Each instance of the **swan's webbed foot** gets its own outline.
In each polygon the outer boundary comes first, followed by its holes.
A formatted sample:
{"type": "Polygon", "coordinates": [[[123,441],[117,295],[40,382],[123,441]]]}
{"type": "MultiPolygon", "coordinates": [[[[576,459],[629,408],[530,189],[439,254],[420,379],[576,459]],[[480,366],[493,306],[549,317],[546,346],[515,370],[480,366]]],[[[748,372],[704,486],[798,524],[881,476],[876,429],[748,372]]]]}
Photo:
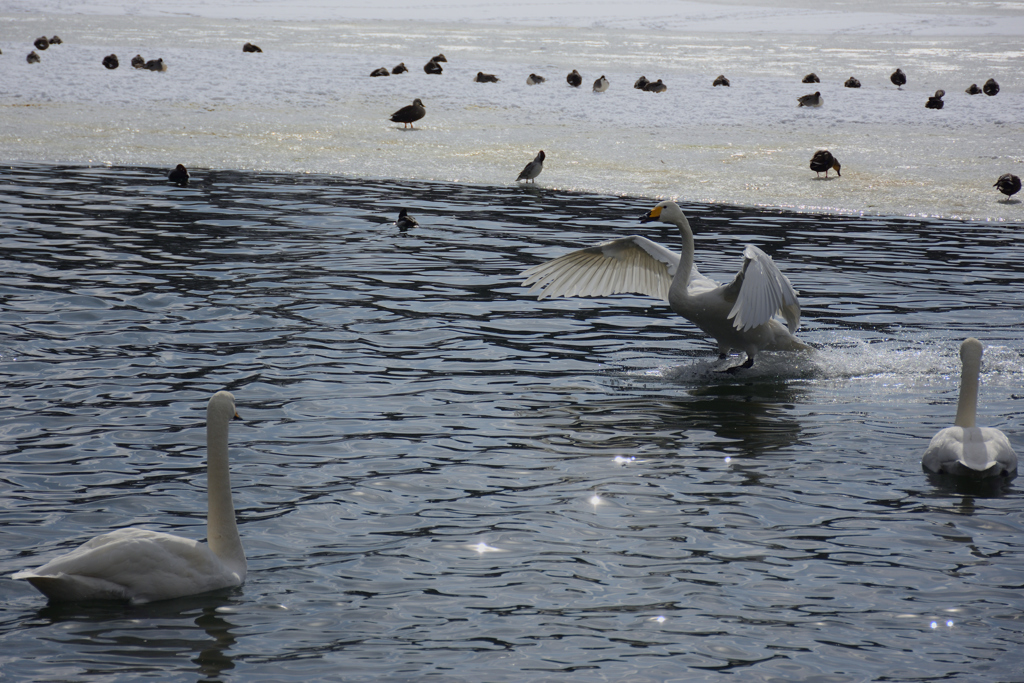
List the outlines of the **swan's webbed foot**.
{"type": "Polygon", "coordinates": [[[733,374],[737,372],[742,369],[748,369],[752,367],[754,362],[754,358],[752,356],[748,356],[747,360],[743,363],[739,365],[728,368],[723,371],[727,373],[733,374]]]}

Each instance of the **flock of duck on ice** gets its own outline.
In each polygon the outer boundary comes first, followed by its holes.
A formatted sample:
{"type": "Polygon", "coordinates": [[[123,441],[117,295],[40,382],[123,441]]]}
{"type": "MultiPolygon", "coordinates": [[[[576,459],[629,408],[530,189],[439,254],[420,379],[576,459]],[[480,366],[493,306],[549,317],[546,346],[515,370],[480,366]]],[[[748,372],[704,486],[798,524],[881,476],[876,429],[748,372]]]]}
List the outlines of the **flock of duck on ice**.
{"type": "MultiPolygon", "coordinates": [[[[641,218],[641,222],[661,221],[678,227],[683,242],[680,254],[637,234],[580,249],[525,270],[523,284],[540,298],[563,296],[605,297],[621,293],[642,294],[668,302],[671,310],[690,321],[716,341],[722,361],[734,350],[746,354],[745,363],[723,370],[734,373],[753,366],[758,351],[815,352],[794,335],[801,317],[797,292],[769,255],[754,245],[746,245],[739,271],[731,282],[722,285],[700,274],[694,262],[694,237],[687,218],[674,201],[662,201],[641,218]]],[[[206,544],[169,534],[128,527],[101,535],[36,569],[17,572],[12,578],[25,579],[54,602],[108,599],[141,603],[187,596],[242,585],[246,576],[246,560],[235,520],[228,469],[228,423],[238,417],[233,394],[221,390],[210,399],[207,410],[208,507],[206,544]]],[[[1009,481],[1017,475],[1017,456],[1001,430],[975,425],[983,345],[970,337],[961,344],[962,376],[954,426],[940,430],[932,439],[921,460],[925,472],[956,481],[1009,481]]],[[[419,99],[394,113],[390,120],[410,125],[426,114],[419,99]]],[[[827,150],[819,150],[811,160],[811,170],[840,172],[840,164],[827,150]]],[[[517,180],[533,181],[542,172],[545,155],[542,150],[518,175],[517,180]]],[[[1021,189],[1020,179],[1007,173],[995,184],[1008,198],[1021,189]]],[[[180,163],[168,177],[182,187],[190,182],[187,169],[180,163]]],[[[396,223],[402,231],[417,227],[417,221],[403,208],[396,223]]],[[[441,73],[443,54],[432,58],[423,69],[428,73],[441,73]]],[[[659,80],[655,88],[642,76],[635,87],[661,93],[666,87],[659,80]]],[[[821,106],[820,92],[800,98],[799,106],[821,106]]],[[[890,79],[900,88],[907,80],[899,68],[890,79]]],[[[575,69],[566,80],[576,88],[583,80],[575,69]]],[[[599,93],[609,86],[604,75],[593,84],[599,93]]],[[[983,92],[994,96],[999,87],[990,79],[983,92]]],[[[475,80],[485,83],[498,78],[480,72],[475,80]]],[[[531,73],[528,84],[544,83],[544,78],[531,73]]],[[[103,64],[116,69],[116,56],[111,54],[103,64]]],[[[40,50],[42,42],[60,44],[59,38],[37,40],[40,50]]],[[[715,85],[730,85],[724,75],[715,80],[715,85]]],[[[245,52],[262,51],[247,42],[245,52]]],[[[403,62],[390,73],[407,71],[403,62]]],[[[846,87],[860,87],[852,77],[846,87]]],[[[804,82],[818,82],[811,73],[804,82]]],[[[149,68],[137,57],[138,68],[149,68]]]]}

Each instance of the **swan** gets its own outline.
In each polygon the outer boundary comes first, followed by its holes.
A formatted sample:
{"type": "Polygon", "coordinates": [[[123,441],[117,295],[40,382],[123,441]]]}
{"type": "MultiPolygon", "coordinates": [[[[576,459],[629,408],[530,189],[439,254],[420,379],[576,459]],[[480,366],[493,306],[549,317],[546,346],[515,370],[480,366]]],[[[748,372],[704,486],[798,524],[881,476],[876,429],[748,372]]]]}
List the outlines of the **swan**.
{"type": "Polygon", "coordinates": [[[246,560],[236,525],[228,471],[228,423],[237,416],[233,394],[221,390],[210,399],[207,410],[208,486],[207,544],[174,535],[135,528],[121,529],[95,537],[71,552],[56,558],[39,568],[15,573],[13,579],[26,579],[52,601],[125,600],[135,604],[187,596],[243,584],[246,576],[246,560]]]}
{"type": "Polygon", "coordinates": [[[682,237],[682,255],[638,235],[616,239],[570,253],[524,271],[524,286],[531,285],[530,293],[540,291],[539,298],[562,296],[606,296],[619,293],[640,293],[667,301],[674,312],[689,320],[717,341],[720,358],[725,358],[732,349],[744,351],[748,357],[741,367],[750,368],[759,350],[784,351],[813,350],[793,336],[800,320],[800,308],[796,292],[768,255],[752,244],[745,247],[741,269],[731,283],[721,285],[700,274],[694,265],[694,239],[688,220],[675,202],[663,201],[641,218],[641,222],[659,221],[677,225],[682,237]],[[773,318],[780,311],[787,322],[785,326],[773,318]]]}
{"type": "Polygon", "coordinates": [[[976,426],[979,379],[983,350],[982,343],[973,337],[965,340],[960,347],[962,366],[961,384],[954,426],[942,429],[933,437],[922,459],[922,466],[925,471],[973,478],[1004,477],[1011,479],[1017,475],[1017,457],[1005,435],[999,429],[976,426]]]}

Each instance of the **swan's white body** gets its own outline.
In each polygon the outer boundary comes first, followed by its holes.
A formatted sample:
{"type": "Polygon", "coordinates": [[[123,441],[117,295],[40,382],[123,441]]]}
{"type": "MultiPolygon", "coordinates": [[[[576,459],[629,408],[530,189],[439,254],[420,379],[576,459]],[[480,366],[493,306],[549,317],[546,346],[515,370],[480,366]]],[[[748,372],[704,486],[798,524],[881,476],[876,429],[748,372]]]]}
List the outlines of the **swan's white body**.
{"type": "Polygon", "coordinates": [[[562,296],[605,296],[622,293],[639,293],[667,301],[673,311],[692,322],[717,341],[719,353],[724,357],[733,349],[745,352],[748,358],[743,367],[750,367],[758,350],[782,351],[811,350],[792,335],[799,325],[800,308],[796,292],[768,255],[755,246],[746,245],[742,267],[732,282],[722,285],[700,274],[694,264],[694,243],[692,231],[683,212],[674,202],[666,201],[657,205],[642,221],[658,220],[676,225],[682,235],[682,253],[678,254],[641,236],[635,235],[614,240],[576,251],[526,270],[524,285],[532,285],[531,293],[540,290],[539,298],[562,296]],[[783,325],[773,317],[781,312],[787,324],[783,325]]]}
{"type": "Polygon", "coordinates": [[[954,426],[940,430],[932,439],[922,459],[922,467],[928,472],[974,478],[1003,477],[1013,478],[1017,471],[1017,457],[1005,435],[999,429],[976,426],[979,379],[983,350],[982,344],[976,338],[969,338],[961,344],[960,355],[963,367],[958,405],[954,426]]]}
{"type": "Polygon", "coordinates": [[[69,553],[52,560],[38,569],[19,572],[12,577],[26,580],[53,601],[122,600],[140,603],[193,595],[217,589],[242,585],[246,576],[246,560],[236,525],[228,469],[228,423],[236,415],[233,395],[222,390],[211,398],[207,409],[208,493],[207,545],[174,535],[133,528],[122,529],[96,537],[69,553]]]}

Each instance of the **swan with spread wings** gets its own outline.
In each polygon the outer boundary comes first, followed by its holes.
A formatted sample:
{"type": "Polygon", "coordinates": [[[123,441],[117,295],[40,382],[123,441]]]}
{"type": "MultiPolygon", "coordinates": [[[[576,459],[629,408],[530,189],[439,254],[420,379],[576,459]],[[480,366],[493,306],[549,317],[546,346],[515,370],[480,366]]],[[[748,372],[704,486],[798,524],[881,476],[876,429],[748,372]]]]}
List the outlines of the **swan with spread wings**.
{"type": "Polygon", "coordinates": [[[758,351],[806,351],[812,349],[794,336],[800,320],[800,307],[796,291],[768,254],[752,244],[745,246],[741,269],[730,283],[720,284],[700,274],[694,264],[694,242],[692,230],[684,213],[674,201],[663,201],[641,218],[641,222],[659,221],[677,225],[682,238],[682,252],[678,254],[642,236],[634,235],[613,240],[572,252],[524,271],[524,286],[532,286],[530,293],[539,292],[538,298],[566,296],[585,296],[600,297],[623,293],[639,293],[667,301],[673,311],[690,321],[717,341],[720,358],[725,358],[732,350],[743,351],[747,358],[741,367],[751,368],[758,351]],[[782,314],[785,325],[774,317],[782,314]]]}

